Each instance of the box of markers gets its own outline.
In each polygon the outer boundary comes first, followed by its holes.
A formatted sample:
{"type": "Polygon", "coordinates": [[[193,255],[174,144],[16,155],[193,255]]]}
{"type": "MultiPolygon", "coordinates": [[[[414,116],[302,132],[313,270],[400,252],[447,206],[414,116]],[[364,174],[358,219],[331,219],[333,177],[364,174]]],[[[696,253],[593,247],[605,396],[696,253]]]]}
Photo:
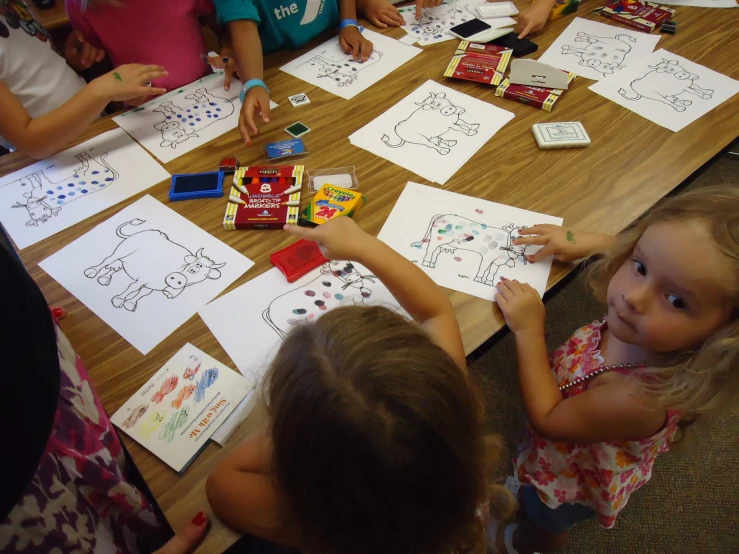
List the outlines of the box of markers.
{"type": "MultiPolygon", "coordinates": [[[[551,112],[555,104],[566,91],[561,89],[555,89],[517,84],[511,84],[507,77],[498,87],[495,92],[496,96],[518,101],[519,103],[527,104],[546,111],[551,112]]],[[[577,77],[574,73],[568,72],[568,86],[577,77]]]]}
{"type": "Polygon", "coordinates": [[[461,41],[444,74],[447,77],[473,81],[496,86],[503,80],[503,74],[510,61],[512,50],[497,45],[472,43],[468,41],[461,41]]]}
{"type": "Polygon", "coordinates": [[[302,185],[304,165],[294,166],[272,166],[268,167],[248,166],[238,168],[234,175],[240,186],[249,192],[245,195],[235,186],[231,185],[230,196],[240,198],[244,203],[228,202],[223,224],[225,230],[249,229],[281,229],[285,223],[297,224],[299,212],[300,191],[284,194],[289,189],[297,185],[302,185]],[[295,205],[286,205],[287,201],[295,205]]]}
{"type": "Polygon", "coordinates": [[[608,18],[641,31],[650,33],[661,26],[663,22],[672,18],[676,11],[674,8],[650,2],[645,2],[638,0],[608,0],[600,11],[601,15],[608,18]]]}

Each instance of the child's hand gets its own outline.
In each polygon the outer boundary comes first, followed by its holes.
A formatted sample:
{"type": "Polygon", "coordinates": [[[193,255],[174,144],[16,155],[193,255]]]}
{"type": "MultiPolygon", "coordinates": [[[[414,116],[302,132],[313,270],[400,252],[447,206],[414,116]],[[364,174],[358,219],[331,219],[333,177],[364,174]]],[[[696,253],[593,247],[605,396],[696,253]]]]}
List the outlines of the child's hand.
{"type": "Polygon", "coordinates": [[[547,2],[543,0],[539,0],[528,8],[522,11],[519,16],[517,28],[520,32],[517,38],[521,39],[544,28],[553,7],[547,2]]]}
{"type": "Polygon", "coordinates": [[[261,118],[264,123],[269,123],[271,113],[269,95],[266,89],[260,86],[253,86],[246,94],[240,113],[239,124],[239,129],[242,137],[245,141],[247,145],[252,146],[251,136],[259,134],[259,132],[255,122],[257,115],[261,115],[261,118]]]}
{"type": "Polygon", "coordinates": [[[422,8],[430,8],[435,7],[441,5],[443,0],[416,0],[415,5],[416,3],[415,19],[420,22],[422,15],[422,8]]]}
{"type": "Polygon", "coordinates": [[[350,260],[357,261],[357,255],[365,250],[363,246],[367,240],[372,238],[360,228],[354,220],[348,217],[339,217],[313,228],[309,228],[292,225],[285,225],[284,230],[291,234],[304,239],[316,242],[324,256],[329,259],[350,260]]]}
{"type": "Polygon", "coordinates": [[[105,56],[105,51],[92,45],[86,41],[83,35],[80,31],[76,30],[71,32],[66,41],[64,47],[64,56],[68,64],[74,69],[79,72],[84,71],[96,63],[100,62],[105,56]]]}
{"type": "Polygon", "coordinates": [[[606,242],[611,241],[612,237],[595,233],[588,233],[549,224],[543,224],[519,230],[519,234],[523,236],[513,241],[513,245],[540,245],[544,246],[535,254],[526,256],[527,261],[532,263],[540,261],[551,255],[560,262],[568,262],[580,259],[603,251],[606,242]]]}
{"type": "Polygon", "coordinates": [[[355,61],[367,61],[372,53],[373,49],[373,44],[368,40],[363,37],[359,29],[353,26],[347,26],[340,31],[339,40],[340,45],[346,54],[351,54],[355,61]]]}
{"type": "Polygon", "coordinates": [[[402,26],[405,25],[405,20],[396,7],[391,4],[386,0],[367,0],[364,9],[364,16],[372,23],[376,26],[383,29],[390,27],[402,26]]]}
{"type": "Polygon", "coordinates": [[[497,285],[498,292],[494,298],[502,312],[509,328],[514,334],[523,333],[537,333],[544,334],[545,308],[537,291],[528,284],[502,278],[497,285]]]}
{"type": "Polygon", "coordinates": [[[165,93],[167,89],[148,86],[146,85],[152,81],[168,74],[161,65],[126,64],[118,67],[112,71],[93,80],[90,84],[99,96],[110,101],[126,101],[144,96],[155,96],[165,93]]]}
{"type": "Polygon", "coordinates": [[[224,90],[229,91],[235,69],[235,57],[230,46],[224,45],[221,48],[220,54],[216,56],[202,55],[203,60],[212,67],[224,71],[224,90]]]}

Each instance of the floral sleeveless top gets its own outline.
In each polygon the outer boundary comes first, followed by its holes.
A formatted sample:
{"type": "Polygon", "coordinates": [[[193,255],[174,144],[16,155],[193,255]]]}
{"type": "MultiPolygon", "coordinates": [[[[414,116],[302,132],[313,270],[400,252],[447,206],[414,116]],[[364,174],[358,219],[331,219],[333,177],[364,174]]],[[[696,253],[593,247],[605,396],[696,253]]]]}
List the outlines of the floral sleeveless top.
{"type": "MultiPolygon", "coordinates": [[[[528,424],[526,435],[519,447],[519,455],[513,460],[520,482],[535,487],[541,500],[554,510],[563,503],[580,503],[596,510],[602,527],[612,528],[619,512],[625,507],[631,494],[645,484],[651,477],[652,467],[657,455],[668,450],[670,441],[675,435],[680,417],[679,412],[668,412],[666,426],[652,437],[638,441],[622,440],[580,444],[551,441],[540,436],[528,424]]],[[[580,329],[561,347],[553,353],[550,363],[558,385],[563,386],[598,369],[604,363],[598,348],[607,323],[595,322],[580,329]]],[[[589,383],[587,382],[563,392],[565,398],[585,392],[589,383]]]]}
{"type": "Polygon", "coordinates": [[[169,528],[158,520],[152,505],[144,493],[129,482],[122,445],[89,380],[86,369],[61,331],[57,328],[57,345],[61,372],[59,399],[51,434],[34,476],[5,520],[0,522],[0,550],[3,554],[22,553],[148,553],[153,551],[169,538],[169,528]]]}

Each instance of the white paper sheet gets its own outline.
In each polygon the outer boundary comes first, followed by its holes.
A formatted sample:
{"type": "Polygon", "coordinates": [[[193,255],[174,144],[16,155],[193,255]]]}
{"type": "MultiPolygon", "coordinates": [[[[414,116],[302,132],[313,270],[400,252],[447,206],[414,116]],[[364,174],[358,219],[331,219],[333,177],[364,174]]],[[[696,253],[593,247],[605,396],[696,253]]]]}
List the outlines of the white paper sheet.
{"type": "Polygon", "coordinates": [[[543,295],[551,266],[552,258],[531,264],[525,261],[524,256],[535,253],[540,247],[513,246],[511,240],[517,237],[520,228],[537,224],[562,224],[561,218],[520,209],[415,183],[409,181],[377,237],[418,266],[439,285],[492,301],[497,291],[495,287],[502,276],[528,283],[543,295]]]}
{"type": "Polygon", "coordinates": [[[141,352],[146,354],[252,266],[253,262],[147,194],[38,265],[141,352]]]}
{"type": "MultiPolygon", "coordinates": [[[[239,97],[241,86],[238,80],[233,80],[229,91],[224,91],[224,73],[220,72],[211,74],[196,81],[113,118],[115,122],[162,162],[166,163],[205,144],[210,141],[237,127],[241,104],[239,97]]],[[[278,107],[274,102],[270,102],[271,109],[278,107]]]]}
{"type": "Polygon", "coordinates": [[[482,19],[493,28],[501,28],[511,25],[515,25],[516,21],[508,17],[480,18],[476,8],[479,4],[485,4],[487,0],[450,0],[437,7],[423,9],[421,21],[416,21],[415,16],[416,10],[415,5],[406,6],[398,9],[407,24],[401,27],[408,34],[416,37],[419,45],[424,46],[450,40],[460,40],[447,32],[450,28],[475,18],[482,19]]]}
{"type": "Polygon", "coordinates": [[[199,312],[205,323],[242,373],[256,382],[260,381],[284,337],[295,324],[312,321],[338,306],[359,304],[384,306],[404,313],[384,285],[366,268],[357,263],[335,260],[310,272],[293,283],[288,283],[279,269],[274,268],[248,282],[204,307],[199,312]]]}
{"type": "Polygon", "coordinates": [[[184,346],[135,394],[111,417],[111,421],[124,432],[149,450],[178,472],[182,473],[207,443],[208,439],[253,389],[255,384],[188,343],[184,346]]]}
{"type": "Polygon", "coordinates": [[[345,54],[339,45],[338,38],[333,38],[280,68],[280,70],[345,99],[350,99],[382,79],[420,53],[421,49],[403,44],[394,39],[366,29],[362,35],[373,43],[373,52],[366,62],[356,62],[351,55],[345,54]]]}
{"type": "Polygon", "coordinates": [[[733,79],[665,50],[661,49],[653,53],[645,65],[641,67],[630,68],[617,76],[597,83],[588,88],[593,91],[662,126],[675,132],[680,130],[739,92],[739,81],[733,79]]]}
{"type": "Polygon", "coordinates": [[[736,8],[737,4],[736,0],[659,0],[659,4],[700,7],[713,8],[736,8]]]}
{"type": "Polygon", "coordinates": [[[26,248],[106,209],[170,177],[169,173],[153,159],[122,130],[116,129],[102,134],[77,146],[4,177],[0,178],[0,219],[19,249],[26,248]]]}
{"type": "Polygon", "coordinates": [[[599,80],[620,74],[626,67],[641,66],[647,61],[661,38],[661,34],[649,34],[579,18],[575,18],[538,60],[558,68],[573,72],[588,79],[599,80]]]}
{"type": "Polygon", "coordinates": [[[443,184],[483,146],[495,133],[514,117],[513,113],[429,80],[383,114],[348,137],[351,143],[418,174],[431,181],[443,184]]]}

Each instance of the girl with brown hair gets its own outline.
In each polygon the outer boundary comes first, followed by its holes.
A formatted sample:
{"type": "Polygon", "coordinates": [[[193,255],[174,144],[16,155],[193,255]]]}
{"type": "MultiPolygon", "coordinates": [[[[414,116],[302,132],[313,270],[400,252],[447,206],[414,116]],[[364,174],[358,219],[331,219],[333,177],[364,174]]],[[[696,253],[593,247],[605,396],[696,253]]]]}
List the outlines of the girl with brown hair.
{"type": "Polygon", "coordinates": [[[464,350],[455,313],[447,295],[422,271],[344,216],[313,229],[285,226],[288,233],[317,242],[326,258],[357,261],[368,268],[391,292],[413,321],[387,308],[354,306],[337,308],[311,323],[298,326],[286,337],[268,372],[263,389],[269,417],[268,425],[227,456],[208,479],[205,491],[216,514],[233,527],[283,545],[297,547],[305,552],[325,554],[447,554],[453,551],[484,553],[486,548],[484,521],[488,510],[491,518],[502,519],[510,514],[514,499],[503,487],[492,483],[500,453],[499,439],[487,432],[484,403],[467,375],[464,350]]]}
{"type": "Polygon", "coordinates": [[[607,319],[581,327],[548,361],[544,336],[545,309],[537,293],[526,284],[503,280],[496,299],[516,340],[520,386],[529,425],[520,453],[514,461],[516,475],[524,486],[517,492],[527,519],[522,525],[510,524],[503,533],[508,553],[524,553],[555,550],[566,542],[572,525],[596,515],[604,528],[611,528],[632,493],[649,481],[656,455],[666,452],[682,426],[735,400],[739,391],[739,191],[725,186],[697,190],[667,200],[616,238],[542,224],[520,232],[525,235],[515,243],[544,245],[531,261],[551,255],[564,262],[601,252],[607,255],[590,268],[590,284],[596,296],[608,304],[607,319]]]}

